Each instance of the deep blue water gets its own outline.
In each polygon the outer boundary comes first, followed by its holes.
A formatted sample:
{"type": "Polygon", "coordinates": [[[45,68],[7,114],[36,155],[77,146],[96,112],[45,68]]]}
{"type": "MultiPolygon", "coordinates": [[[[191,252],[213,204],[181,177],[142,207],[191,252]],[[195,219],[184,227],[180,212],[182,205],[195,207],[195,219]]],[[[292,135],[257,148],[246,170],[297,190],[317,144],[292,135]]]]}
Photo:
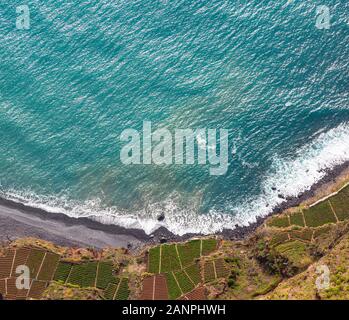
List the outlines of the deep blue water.
{"type": "Polygon", "coordinates": [[[322,170],[349,160],[349,5],[346,0],[306,1],[145,0],[98,0],[84,1],[30,0],[30,30],[16,30],[16,6],[24,4],[22,0],[2,0],[0,6],[0,133],[0,186],[1,196],[53,211],[60,211],[71,216],[88,216],[103,222],[144,229],[149,232],[158,225],[157,216],[164,211],[166,217],[162,224],[178,234],[192,231],[208,233],[254,220],[257,215],[265,215],[283,200],[277,195],[292,196],[306,190],[323,176],[322,170]],[[151,121],[154,127],[181,128],[229,128],[229,168],[227,174],[220,176],[209,175],[207,166],[153,165],[124,166],[120,160],[120,134],[126,127],[141,130],[143,121],[151,121]],[[316,6],[322,4],[329,6],[331,14],[331,27],[327,30],[316,29],[316,6]]]}

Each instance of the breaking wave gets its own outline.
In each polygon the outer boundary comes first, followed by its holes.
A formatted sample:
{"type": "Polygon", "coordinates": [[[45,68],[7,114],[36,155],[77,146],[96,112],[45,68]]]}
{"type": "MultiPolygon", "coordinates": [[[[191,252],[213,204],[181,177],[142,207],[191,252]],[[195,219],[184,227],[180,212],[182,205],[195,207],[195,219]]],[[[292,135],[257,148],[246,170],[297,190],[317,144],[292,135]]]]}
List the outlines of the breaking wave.
{"type": "Polygon", "coordinates": [[[246,225],[256,221],[256,217],[262,217],[267,215],[276,207],[286,201],[284,198],[297,196],[308,190],[325,176],[327,171],[339,165],[349,161],[349,125],[346,123],[320,134],[309,144],[304,146],[296,152],[294,159],[286,159],[279,155],[275,156],[271,167],[261,186],[262,192],[256,197],[246,199],[240,203],[227,203],[224,212],[213,209],[204,214],[199,213],[197,200],[185,207],[178,205],[179,201],[178,196],[174,194],[164,201],[148,205],[146,209],[130,212],[123,211],[116,207],[104,207],[100,199],[93,199],[83,202],[73,201],[65,197],[61,197],[38,195],[28,191],[8,190],[0,189],[0,196],[6,199],[20,203],[30,207],[39,208],[48,212],[62,213],[68,216],[76,218],[89,218],[105,224],[114,224],[123,227],[141,229],[150,234],[162,225],[175,234],[182,235],[188,233],[196,233],[209,234],[221,231],[225,229],[233,229],[237,225],[246,225]],[[157,219],[161,214],[165,214],[165,219],[159,223],[157,219]]]}

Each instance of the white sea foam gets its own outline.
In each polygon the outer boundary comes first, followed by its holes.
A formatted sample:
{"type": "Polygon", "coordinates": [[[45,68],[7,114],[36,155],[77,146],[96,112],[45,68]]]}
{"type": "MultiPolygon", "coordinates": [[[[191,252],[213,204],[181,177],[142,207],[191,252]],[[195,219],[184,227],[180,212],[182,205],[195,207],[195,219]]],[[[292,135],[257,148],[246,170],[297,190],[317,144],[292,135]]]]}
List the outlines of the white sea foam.
{"type": "Polygon", "coordinates": [[[280,156],[275,156],[272,166],[269,173],[262,186],[263,193],[255,199],[250,199],[240,206],[236,207],[237,218],[245,223],[255,221],[256,216],[264,216],[270,213],[272,209],[286,201],[278,196],[281,195],[284,197],[296,197],[307,190],[326,175],[326,170],[334,168],[336,166],[349,161],[349,124],[343,124],[336,128],[321,134],[312,142],[297,151],[294,159],[288,160],[280,156]]]}
{"type": "Polygon", "coordinates": [[[321,134],[311,143],[300,149],[292,160],[284,159],[281,155],[276,155],[269,173],[263,183],[262,188],[263,192],[257,197],[247,199],[240,204],[226,204],[227,213],[212,210],[207,214],[198,214],[197,203],[189,205],[184,208],[179,206],[178,196],[174,195],[160,203],[151,204],[146,209],[132,212],[125,212],[115,207],[104,208],[99,199],[92,199],[83,203],[69,200],[63,197],[58,198],[46,196],[40,196],[32,193],[15,190],[1,191],[1,196],[10,200],[22,203],[29,206],[39,208],[49,212],[59,212],[75,218],[84,217],[90,218],[105,224],[114,224],[124,227],[142,229],[149,234],[161,226],[165,227],[175,234],[182,235],[186,233],[199,233],[208,234],[220,231],[224,228],[234,228],[236,224],[245,225],[255,221],[257,216],[264,216],[270,213],[272,209],[284,202],[279,196],[281,194],[285,197],[294,197],[309,189],[315,183],[325,176],[325,169],[330,169],[349,160],[349,124],[343,124],[336,128],[321,134]],[[164,212],[166,217],[164,221],[160,222],[156,218],[164,212]]]}

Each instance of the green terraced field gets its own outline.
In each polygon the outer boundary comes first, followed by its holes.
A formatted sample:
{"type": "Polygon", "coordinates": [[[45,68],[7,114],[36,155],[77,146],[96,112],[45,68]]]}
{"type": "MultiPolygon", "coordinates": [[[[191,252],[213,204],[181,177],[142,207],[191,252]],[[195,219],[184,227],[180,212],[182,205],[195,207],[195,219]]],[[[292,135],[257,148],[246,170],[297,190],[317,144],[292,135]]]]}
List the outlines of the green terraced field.
{"type": "Polygon", "coordinates": [[[273,246],[277,245],[278,244],[282,243],[289,240],[288,238],[288,234],[284,232],[279,232],[281,233],[273,234],[273,235],[270,241],[270,245],[273,246]]]}
{"type": "Polygon", "coordinates": [[[116,277],[112,280],[115,282],[108,284],[104,292],[104,299],[109,300],[127,300],[130,292],[128,284],[128,280],[127,278],[123,278],[121,279],[116,277]]]}
{"type": "Polygon", "coordinates": [[[286,257],[289,261],[295,265],[301,266],[305,264],[306,265],[308,265],[311,261],[308,254],[307,245],[297,240],[293,240],[279,245],[275,248],[278,253],[286,257]]]}
{"type": "Polygon", "coordinates": [[[58,263],[60,258],[60,256],[52,253],[46,253],[46,255],[39,274],[38,275],[38,280],[47,281],[51,281],[55,272],[58,263]]]}
{"type": "Polygon", "coordinates": [[[71,272],[68,279],[67,278],[67,283],[73,284],[82,287],[83,285],[82,286],[85,271],[85,267],[83,264],[79,264],[77,265],[73,265],[72,268],[71,272]]]}
{"type": "Polygon", "coordinates": [[[336,223],[336,220],[328,201],[325,201],[304,211],[305,220],[308,227],[316,227],[324,225],[328,223],[336,223]]]}
{"type": "Polygon", "coordinates": [[[194,263],[196,259],[199,259],[201,255],[208,255],[217,249],[217,239],[205,239],[203,240],[192,240],[185,243],[173,244],[165,244],[149,249],[148,260],[148,272],[153,273],[160,273],[180,270],[194,263]]]}
{"type": "Polygon", "coordinates": [[[289,221],[287,216],[277,216],[279,217],[275,217],[269,221],[268,225],[271,227],[275,227],[282,228],[289,227],[289,221]]]}
{"type": "Polygon", "coordinates": [[[215,239],[203,239],[202,242],[202,256],[204,256],[208,255],[217,249],[217,240],[215,239]]]}
{"type": "Polygon", "coordinates": [[[329,233],[332,228],[331,229],[331,225],[326,225],[320,228],[317,228],[314,233],[314,238],[318,238],[318,237],[326,234],[329,233]]]}
{"type": "Polygon", "coordinates": [[[165,272],[174,271],[181,269],[181,267],[180,263],[176,249],[176,245],[175,244],[165,245],[167,244],[163,245],[162,244],[161,263],[161,272],[165,272]]]}
{"type": "Polygon", "coordinates": [[[159,273],[160,252],[160,246],[158,246],[153,248],[152,247],[149,251],[148,260],[148,272],[153,273],[159,273]]]}
{"type": "Polygon", "coordinates": [[[98,262],[89,262],[84,264],[85,266],[85,276],[83,280],[82,285],[84,287],[95,287],[96,275],[97,270],[97,266],[98,262]]]}
{"type": "Polygon", "coordinates": [[[115,284],[109,283],[105,291],[104,292],[104,298],[107,300],[113,300],[114,298],[114,296],[118,286],[119,285],[115,284]]]}
{"type": "Polygon", "coordinates": [[[179,271],[174,273],[175,276],[181,289],[184,294],[189,292],[193,290],[194,289],[194,285],[185,273],[184,271],[179,271]]]}
{"type": "Polygon", "coordinates": [[[31,250],[28,258],[27,265],[29,267],[30,273],[30,277],[33,278],[37,278],[37,273],[38,273],[44,257],[45,255],[45,251],[42,250],[32,249],[31,250]]]}
{"type": "Polygon", "coordinates": [[[185,270],[188,275],[195,284],[196,285],[200,283],[201,281],[201,277],[199,265],[195,263],[195,264],[192,265],[185,268],[185,270]]]}
{"type": "Polygon", "coordinates": [[[201,241],[199,240],[193,240],[186,243],[180,244],[177,245],[177,247],[180,259],[183,267],[187,266],[193,263],[195,259],[201,258],[200,257],[200,253],[201,241]]]}
{"type": "Polygon", "coordinates": [[[115,300],[127,300],[129,296],[130,290],[129,292],[128,280],[127,278],[123,278],[121,281],[120,286],[119,284],[118,290],[115,296],[115,300]]]}
{"type": "Polygon", "coordinates": [[[123,278],[121,282],[113,274],[113,264],[107,261],[102,262],[91,261],[79,264],[74,264],[60,261],[60,256],[54,253],[36,249],[30,249],[28,260],[28,264],[32,273],[34,274],[38,273],[37,279],[34,280],[30,290],[22,293],[15,289],[15,285],[10,280],[16,280],[12,278],[8,281],[8,286],[5,281],[4,284],[10,293],[7,297],[21,299],[31,298],[40,299],[44,290],[52,279],[63,284],[69,283],[83,287],[95,287],[97,266],[99,276],[98,278],[99,288],[106,288],[104,292],[106,299],[110,299],[123,300],[128,299],[130,291],[127,278],[123,278]],[[108,285],[104,285],[106,281],[110,281],[108,285]]]}
{"type": "Polygon", "coordinates": [[[65,283],[69,275],[72,268],[72,266],[70,263],[60,262],[59,262],[54,276],[54,280],[57,281],[64,283],[65,283]]]}
{"type": "Polygon", "coordinates": [[[291,225],[294,225],[304,227],[304,222],[302,212],[299,211],[299,212],[294,213],[290,215],[290,221],[291,225]]]}
{"type": "Polygon", "coordinates": [[[336,195],[330,199],[330,201],[339,220],[342,221],[349,219],[349,196],[347,193],[346,189],[340,192],[336,195]]]}
{"type": "Polygon", "coordinates": [[[311,241],[312,237],[313,231],[314,230],[306,228],[302,230],[291,230],[289,233],[292,239],[295,239],[307,241],[311,241]]]}
{"type": "Polygon", "coordinates": [[[205,263],[204,268],[204,278],[205,282],[209,282],[214,280],[216,279],[214,269],[213,261],[209,261],[205,263]]]}
{"type": "Polygon", "coordinates": [[[349,199],[349,185],[347,186],[341,190],[338,194],[341,194],[341,197],[349,199]]]}
{"type": "Polygon", "coordinates": [[[99,262],[98,269],[98,273],[97,280],[96,284],[97,288],[102,289],[106,289],[107,285],[110,283],[114,283],[116,278],[113,274],[113,266],[111,262],[99,262]]]}
{"type": "Polygon", "coordinates": [[[218,259],[214,261],[215,265],[216,272],[217,276],[217,278],[224,278],[228,276],[229,275],[229,271],[226,267],[223,259],[218,259]]]}
{"type": "Polygon", "coordinates": [[[73,267],[69,277],[67,281],[68,282],[72,284],[77,285],[81,287],[94,287],[95,285],[96,274],[97,268],[97,262],[90,262],[86,263],[74,265],[73,266],[73,267]]]}
{"type": "Polygon", "coordinates": [[[180,288],[179,288],[175,279],[172,273],[172,272],[165,274],[167,283],[168,291],[168,295],[170,300],[174,300],[181,296],[182,294],[180,288]]]}

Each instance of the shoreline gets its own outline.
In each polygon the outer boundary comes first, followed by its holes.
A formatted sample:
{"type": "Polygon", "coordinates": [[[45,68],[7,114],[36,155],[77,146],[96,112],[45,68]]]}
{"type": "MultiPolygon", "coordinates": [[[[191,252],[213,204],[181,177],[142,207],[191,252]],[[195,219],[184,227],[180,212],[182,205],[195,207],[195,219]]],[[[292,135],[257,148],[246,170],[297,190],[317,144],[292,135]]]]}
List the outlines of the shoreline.
{"type": "Polygon", "coordinates": [[[50,213],[38,208],[29,207],[13,201],[0,198],[0,241],[7,241],[5,240],[27,237],[34,237],[49,241],[65,246],[79,246],[100,248],[112,246],[115,247],[139,247],[150,238],[141,230],[123,228],[116,225],[105,225],[87,218],[72,218],[62,213],[50,213]]]}
{"type": "Polygon", "coordinates": [[[272,216],[291,210],[293,208],[301,205],[308,206],[332,193],[349,181],[349,161],[342,164],[338,165],[331,169],[325,170],[326,173],[324,177],[310,187],[310,189],[295,197],[291,197],[285,198],[285,201],[276,207],[267,215],[263,217],[256,217],[256,222],[251,223],[247,226],[238,226],[232,230],[226,229],[221,232],[224,238],[232,240],[241,240],[247,237],[263,224],[265,220],[272,216]]]}
{"type": "MultiPolygon", "coordinates": [[[[101,248],[106,247],[124,247],[132,250],[160,242],[183,241],[193,237],[203,237],[203,234],[186,234],[182,236],[175,235],[164,227],[155,230],[151,235],[147,235],[142,229],[129,229],[115,225],[101,223],[88,218],[76,218],[70,217],[62,213],[53,213],[37,208],[31,207],[6,199],[0,198],[0,241],[13,240],[19,238],[30,237],[34,237],[67,246],[77,246],[101,248]]],[[[213,234],[231,240],[243,240],[253,233],[256,229],[262,225],[266,219],[273,215],[279,214],[292,208],[301,205],[309,205],[314,202],[319,200],[337,189],[342,185],[349,181],[349,161],[326,171],[326,175],[308,190],[296,197],[285,198],[284,202],[275,208],[267,215],[263,217],[256,217],[256,222],[251,223],[247,226],[237,226],[233,229],[223,229],[223,231],[213,234]]]]}

